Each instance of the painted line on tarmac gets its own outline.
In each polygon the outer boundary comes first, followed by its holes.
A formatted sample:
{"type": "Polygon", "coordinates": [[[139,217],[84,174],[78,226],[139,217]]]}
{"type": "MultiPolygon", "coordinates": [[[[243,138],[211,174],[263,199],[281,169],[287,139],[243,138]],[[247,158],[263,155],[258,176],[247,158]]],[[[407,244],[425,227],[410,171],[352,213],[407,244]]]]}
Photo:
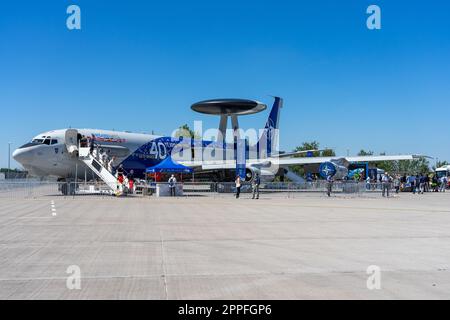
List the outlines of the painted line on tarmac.
{"type": "Polygon", "coordinates": [[[56,216],[57,214],[56,212],[56,208],[54,200],[51,201],[51,206],[52,216],[56,216]]]}

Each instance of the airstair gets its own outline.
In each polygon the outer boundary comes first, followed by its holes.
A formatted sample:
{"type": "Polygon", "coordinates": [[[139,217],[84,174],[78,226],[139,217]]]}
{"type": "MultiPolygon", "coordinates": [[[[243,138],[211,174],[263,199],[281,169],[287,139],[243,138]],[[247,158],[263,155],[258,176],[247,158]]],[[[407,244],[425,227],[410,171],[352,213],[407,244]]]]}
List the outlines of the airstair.
{"type": "MultiPolygon", "coordinates": [[[[87,167],[91,169],[98,177],[102,179],[109,188],[114,192],[118,191],[118,187],[117,178],[100,162],[98,158],[91,154],[89,147],[83,147],[79,149],[79,159],[85,163],[87,167]]],[[[94,150],[95,153],[98,150],[94,150]]]]}
{"type": "Polygon", "coordinates": [[[302,184],[306,182],[306,180],[292,171],[286,168],[285,171],[285,177],[287,177],[287,178],[295,183],[297,183],[302,184]]]}

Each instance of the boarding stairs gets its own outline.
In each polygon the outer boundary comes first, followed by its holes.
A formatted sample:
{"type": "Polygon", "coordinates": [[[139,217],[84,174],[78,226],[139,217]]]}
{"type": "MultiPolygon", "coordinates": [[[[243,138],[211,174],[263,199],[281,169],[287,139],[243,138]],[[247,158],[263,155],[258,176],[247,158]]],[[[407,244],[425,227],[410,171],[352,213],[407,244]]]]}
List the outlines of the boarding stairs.
{"type": "Polygon", "coordinates": [[[295,183],[302,184],[306,182],[306,180],[300,176],[298,175],[294,172],[286,168],[285,171],[285,177],[286,177],[290,180],[295,183]]]}
{"type": "MultiPolygon", "coordinates": [[[[117,179],[102,163],[96,156],[90,153],[90,148],[85,148],[83,147],[79,149],[79,159],[86,164],[86,166],[92,170],[100,179],[102,179],[105,184],[114,192],[118,191],[118,186],[117,179]]],[[[95,149],[94,152],[98,152],[95,149]]]]}

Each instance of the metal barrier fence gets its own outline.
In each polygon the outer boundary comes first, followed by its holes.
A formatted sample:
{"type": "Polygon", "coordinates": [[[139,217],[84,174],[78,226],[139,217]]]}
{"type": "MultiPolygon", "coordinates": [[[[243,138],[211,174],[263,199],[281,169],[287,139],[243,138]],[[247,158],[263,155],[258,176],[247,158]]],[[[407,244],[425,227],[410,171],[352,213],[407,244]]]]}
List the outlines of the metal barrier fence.
{"type": "MultiPolygon", "coordinates": [[[[4,181],[0,182],[0,199],[32,199],[53,196],[62,196],[68,198],[82,196],[94,196],[111,197],[117,194],[110,190],[103,182],[73,182],[69,183],[61,182],[56,182],[34,181],[25,180],[23,181],[4,181]]],[[[314,193],[326,193],[327,187],[327,181],[317,181],[313,182],[297,183],[283,182],[261,183],[259,190],[260,194],[264,195],[281,196],[292,198],[305,192],[314,193]]],[[[187,197],[212,196],[216,197],[227,196],[236,193],[236,185],[232,182],[186,182],[177,184],[182,186],[182,196],[187,197]]],[[[363,182],[343,181],[333,182],[332,191],[334,193],[360,195],[372,192],[381,192],[382,187],[381,183],[368,184],[363,182]]],[[[146,183],[142,181],[136,183],[132,193],[125,189],[122,195],[137,197],[146,197],[155,196],[158,186],[154,183],[146,183]]],[[[243,183],[241,187],[241,194],[251,194],[253,190],[251,183],[243,183]]],[[[159,187],[164,186],[168,187],[168,183],[158,183],[159,187]]]]}

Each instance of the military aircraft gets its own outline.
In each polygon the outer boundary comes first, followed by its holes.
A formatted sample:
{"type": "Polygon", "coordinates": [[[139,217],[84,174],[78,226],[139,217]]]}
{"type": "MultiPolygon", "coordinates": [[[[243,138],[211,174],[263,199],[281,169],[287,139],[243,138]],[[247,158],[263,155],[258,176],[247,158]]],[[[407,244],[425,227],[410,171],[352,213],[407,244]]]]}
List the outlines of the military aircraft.
{"type": "MultiPolygon", "coordinates": [[[[13,158],[23,166],[31,175],[41,177],[51,176],[57,178],[61,181],[72,181],[76,176],[81,179],[94,176],[86,173],[90,169],[79,159],[77,148],[84,139],[92,140],[96,147],[106,153],[110,158],[114,157],[114,167],[122,165],[125,171],[133,170],[136,176],[144,176],[146,168],[154,166],[170,156],[183,165],[193,168],[197,177],[203,175],[218,181],[234,179],[236,171],[236,143],[227,143],[219,139],[215,141],[125,132],[96,129],[71,129],[51,130],[38,135],[13,152],[13,158]]],[[[276,96],[271,111],[257,143],[252,146],[245,145],[245,180],[250,181],[259,173],[262,181],[273,181],[276,175],[287,176],[290,180],[299,181],[303,179],[295,175],[289,168],[295,165],[317,165],[322,175],[333,175],[337,178],[342,178],[348,174],[348,164],[356,162],[370,162],[404,160],[412,160],[421,156],[409,155],[341,157],[298,157],[302,154],[307,154],[315,150],[287,153],[279,153],[276,141],[279,128],[280,111],[283,105],[283,99],[276,96]]]]}

